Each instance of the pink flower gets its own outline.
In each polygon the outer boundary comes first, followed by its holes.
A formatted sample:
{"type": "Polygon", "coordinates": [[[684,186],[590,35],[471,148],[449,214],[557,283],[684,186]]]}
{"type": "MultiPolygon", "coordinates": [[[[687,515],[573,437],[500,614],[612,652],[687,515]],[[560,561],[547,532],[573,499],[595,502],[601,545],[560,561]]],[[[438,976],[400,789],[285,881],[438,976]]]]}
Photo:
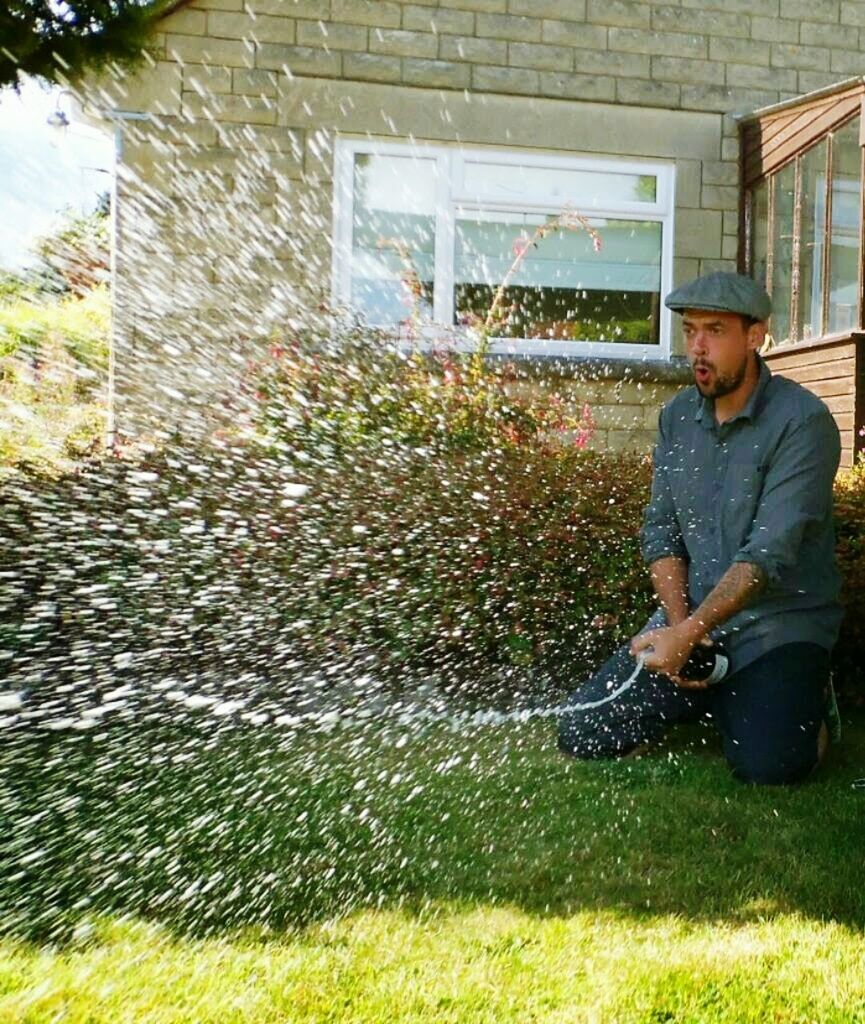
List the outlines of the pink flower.
{"type": "Polygon", "coordinates": [[[618,617],[609,613],[597,615],[592,619],[591,626],[596,629],[602,629],[609,628],[618,624],[618,617]]]}
{"type": "Polygon", "coordinates": [[[593,237],[593,248],[595,252],[600,252],[602,247],[601,239],[599,235],[595,234],[593,237]]]}
{"type": "Polygon", "coordinates": [[[518,257],[524,255],[530,247],[531,243],[530,239],[525,236],[520,236],[514,240],[512,247],[513,254],[518,257]]]}

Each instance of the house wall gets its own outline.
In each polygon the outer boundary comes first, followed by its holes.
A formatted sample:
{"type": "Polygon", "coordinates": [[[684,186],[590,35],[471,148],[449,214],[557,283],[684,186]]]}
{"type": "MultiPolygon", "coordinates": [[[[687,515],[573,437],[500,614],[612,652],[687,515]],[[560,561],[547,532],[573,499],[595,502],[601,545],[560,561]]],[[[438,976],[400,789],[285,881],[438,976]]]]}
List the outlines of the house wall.
{"type": "MultiPolygon", "coordinates": [[[[118,423],[196,421],[222,402],[271,326],[301,318],[329,297],[332,223],[332,149],[338,133],[534,149],[561,153],[667,159],[676,164],[675,281],[715,269],[734,269],[737,246],[737,132],[735,116],[861,71],[860,31],[865,31],[865,2],[848,0],[687,0],[681,5],[620,0],[440,0],[436,3],[381,0],[194,0],[163,20],[153,42],[153,66],[130,78],[102,83],[88,94],[93,105],[154,114],[153,121],[123,121],[118,225],[117,354],[118,423]]],[[[609,362],[585,385],[606,422],[600,443],[648,445],[660,403],[684,380],[671,371],[639,389],[627,369],[609,362]]]]}

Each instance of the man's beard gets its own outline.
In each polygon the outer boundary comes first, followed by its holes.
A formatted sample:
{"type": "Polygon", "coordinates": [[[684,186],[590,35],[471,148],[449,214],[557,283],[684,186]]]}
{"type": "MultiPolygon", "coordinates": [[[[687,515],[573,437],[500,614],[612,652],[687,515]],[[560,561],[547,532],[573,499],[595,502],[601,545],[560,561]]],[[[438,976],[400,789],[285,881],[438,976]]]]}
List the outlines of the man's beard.
{"type": "MultiPolygon", "coordinates": [[[[713,381],[705,385],[701,385],[699,381],[695,379],[695,383],[701,395],[706,398],[716,399],[727,395],[733,392],[744,382],[747,372],[748,362],[745,358],[736,372],[722,375],[716,373],[713,381]]],[[[696,362],[691,369],[696,370],[700,365],[715,370],[711,365],[706,363],[696,362]]]]}

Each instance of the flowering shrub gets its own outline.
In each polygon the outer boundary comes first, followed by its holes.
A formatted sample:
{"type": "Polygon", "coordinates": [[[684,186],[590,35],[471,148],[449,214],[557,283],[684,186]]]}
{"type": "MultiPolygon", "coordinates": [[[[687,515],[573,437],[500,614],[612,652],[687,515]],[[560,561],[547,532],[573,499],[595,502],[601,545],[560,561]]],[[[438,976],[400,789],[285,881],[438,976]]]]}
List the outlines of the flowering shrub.
{"type": "Polygon", "coordinates": [[[28,292],[13,293],[0,300],[0,475],[24,463],[69,470],[77,458],[100,447],[105,429],[109,323],[109,300],[106,288],[98,287],[81,298],[70,295],[60,298],[48,298],[28,292]]]}
{"type": "Polygon", "coordinates": [[[256,405],[250,425],[253,430],[262,430],[274,445],[330,458],[375,441],[387,445],[421,445],[436,449],[495,450],[545,439],[584,448],[595,432],[590,407],[580,402],[576,410],[546,382],[527,388],[526,370],[513,363],[495,363],[445,348],[426,353],[397,351],[388,338],[361,325],[330,321],[317,329],[309,329],[273,343],[268,357],[251,367],[250,386],[256,405]]]}

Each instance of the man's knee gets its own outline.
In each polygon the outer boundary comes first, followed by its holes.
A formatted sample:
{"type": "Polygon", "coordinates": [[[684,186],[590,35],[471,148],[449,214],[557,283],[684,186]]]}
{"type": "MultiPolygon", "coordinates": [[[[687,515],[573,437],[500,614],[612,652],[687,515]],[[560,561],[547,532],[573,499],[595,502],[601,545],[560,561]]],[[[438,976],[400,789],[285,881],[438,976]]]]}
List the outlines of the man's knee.
{"type": "Polygon", "coordinates": [[[558,733],[558,749],[569,756],[585,760],[608,759],[622,756],[637,746],[640,741],[634,739],[615,728],[613,723],[599,720],[597,716],[585,712],[571,711],[562,716],[559,722],[558,733]]]}
{"type": "Polygon", "coordinates": [[[816,740],[812,747],[809,743],[808,748],[779,753],[775,751],[737,746],[727,750],[727,760],[735,778],[744,783],[765,786],[793,785],[803,782],[813,771],[821,760],[816,740]]]}
{"type": "Polygon", "coordinates": [[[829,677],[829,654],[816,644],[802,642],[783,645],[767,652],[743,668],[716,692],[716,715],[724,738],[724,751],[734,775],[740,780],[757,785],[789,785],[803,782],[819,763],[825,750],[827,735],[825,726],[829,677]]]}

